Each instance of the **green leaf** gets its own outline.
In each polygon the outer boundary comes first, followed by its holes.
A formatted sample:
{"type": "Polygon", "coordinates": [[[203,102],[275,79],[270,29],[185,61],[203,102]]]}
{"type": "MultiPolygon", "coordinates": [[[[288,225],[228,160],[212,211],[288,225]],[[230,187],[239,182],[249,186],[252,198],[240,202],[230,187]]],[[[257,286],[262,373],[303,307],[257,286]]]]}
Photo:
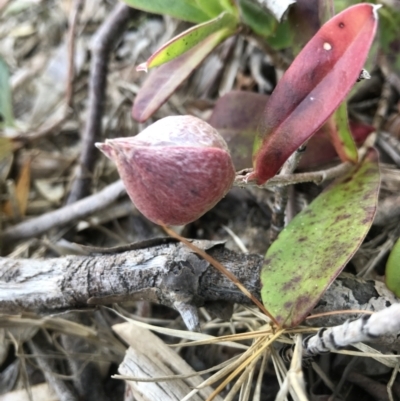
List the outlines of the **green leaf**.
{"type": "Polygon", "coordinates": [[[226,11],[220,3],[219,1],[201,0],[196,0],[197,6],[205,13],[209,16],[209,17],[214,18],[224,11],[226,11]]]}
{"type": "Polygon", "coordinates": [[[385,281],[388,288],[398,297],[400,297],[400,239],[398,239],[393,248],[389,256],[386,266],[385,277],[385,281]]]}
{"type": "Polygon", "coordinates": [[[292,46],[292,37],[291,35],[288,21],[284,21],[276,25],[276,29],[272,35],[266,38],[267,42],[271,46],[276,50],[281,50],[292,46]]]}
{"type": "Polygon", "coordinates": [[[247,0],[240,0],[240,5],[242,14],[243,22],[247,25],[257,34],[264,37],[268,37],[274,33],[276,28],[277,22],[273,17],[269,14],[258,4],[254,2],[247,0]]]}
{"type": "Polygon", "coordinates": [[[236,3],[236,0],[219,0],[219,2],[224,10],[229,11],[235,15],[238,15],[238,11],[236,3]]]}
{"type": "Polygon", "coordinates": [[[147,69],[161,65],[174,59],[191,49],[203,41],[211,35],[219,31],[223,31],[225,38],[234,34],[237,28],[238,21],[234,15],[230,13],[224,12],[216,18],[199,25],[197,25],[185,31],[168,42],[159,49],[144,63],[143,63],[136,67],[137,71],[147,71],[147,69]]]}
{"type": "Polygon", "coordinates": [[[330,136],[335,149],[342,161],[349,161],[357,164],[358,158],[358,154],[356,145],[349,127],[346,102],[343,102],[335,112],[332,118],[333,129],[329,130],[330,136]]]}
{"type": "Polygon", "coordinates": [[[9,81],[9,76],[8,67],[4,61],[0,56],[0,125],[10,126],[14,125],[14,119],[12,105],[12,100],[11,89],[9,81]]]}
{"type": "Polygon", "coordinates": [[[266,254],[261,274],[262,287],[261,294],[264,305],[283,327],[292,327],[301,323],[314,307],[328,287],[339,274],[360,246],[371,226],[376,210],[379,187],[379,172],[377,151],[370,149],[366,157],[351,173],[335,182],[309,205],[305,210],[298,214],[280,234],[275,242],[271,245],[266,254]]]}
{"type": "Polygon", "coordinates": [[[398,50],[400,46],[399,32],[400,20],[400,12],[395,10],[394,8],[384,7],[378,10],[381,17],[381,21],[379,25],[380,35],[380,44],[383,52],[387,57],[389,64],[394,68],[396,72],[400,72],[400,56],[398,50]]]}
{"type": "Polygon", "coordinates": [[[188,0],[122,0],[128,5],[134,8],[151,13],[171,16],[175,18],[190,22],[199,23],[209,20],[209,16],[192,1],[188,0]]]}

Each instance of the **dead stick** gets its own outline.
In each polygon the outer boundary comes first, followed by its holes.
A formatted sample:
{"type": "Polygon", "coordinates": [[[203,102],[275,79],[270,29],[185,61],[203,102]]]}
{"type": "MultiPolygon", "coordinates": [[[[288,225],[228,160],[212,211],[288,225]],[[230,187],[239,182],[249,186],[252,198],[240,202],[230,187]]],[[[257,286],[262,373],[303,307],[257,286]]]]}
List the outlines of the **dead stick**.
{"type": "Polygon", "coordinates": [[[35,237],[40,235],[53,228],[62,226],[83,218],[105,208],[118,199],[121,195],[125,194],[125,189],[123,184],[120,180],[105,188],[101,191],[95,194],[85,198],[70,205],[65,206],[57,210],[49,212],[43,215],[8,228],[4,230],[0,237],[3,244],[9,244],[15,241],[35,237]]]}
{"type": "Polygon", "coordinates": [[[83,7],[84,0],[75,0],[74,2],[72,11],[70,19],[70,24],[68,34],[68,74],[66,96],[66,101],[67,107],[73,108],[74,77],[75,79],[75,49],[76,33],[76,29],[80,13],[83,7]]]}
{"type": "MultiPolygon", "coordinates": [[[[181,243],[160,241],[153,245],[129,251],[100,254],[98,249],[94,255],[84,256],[71,256],[49,259],[16,259],[0,258],[0,312],[4,314],[30,312],[54,314],[58,311],[92,307],[96,305],[138,300],[145,300],[173,307],[176,302],[185,303],[197,307],[220,301],[233,303],[248,304],[252,302],[236,286],[233,282],[219,272],[181,243]]],[[[383,309],[389,304],[400,303],[382,282],[366,281],[350,275],[343,275],[333,282],[322,298],[314,313],[324,313],[334,310],[355,309],[353,310],[375,311],[383,309]]],[[[208,253],[230,270],[252,294],[259,299],[261,285],[259,277],[263,262],[262,255],[241,254],[225,249],[221,244],[209,241],[193,241],[195,245],[208,253]]],[[[312,324],[327,326],[337,325],[354,316],[346,314],[329,316],[311,320],[312,324]]],[[[400,349],[398,340],[396,344],[388,342],[386,344],[400,349]]],[[[17,325],[15,318],[12,324],[17,325]]],[[[8,318],[3,316],[4,322],[8,318]]]]}
{"type": "Polygon", "coordinates": [[[123,34],[128,23],[136,11],[120,2],[99,29],[93,41],[92,50],[92,57],[89,84],[89,101],[87,122],[82,137],[82,149],[76,175],[66,204],[71,204],[87,195],[89,192],[94,167],[98,153],[93,144],[101,140],[101,123],[103,115],[106,89],[107,71],[109,56],[114,47],[123,34]]]}

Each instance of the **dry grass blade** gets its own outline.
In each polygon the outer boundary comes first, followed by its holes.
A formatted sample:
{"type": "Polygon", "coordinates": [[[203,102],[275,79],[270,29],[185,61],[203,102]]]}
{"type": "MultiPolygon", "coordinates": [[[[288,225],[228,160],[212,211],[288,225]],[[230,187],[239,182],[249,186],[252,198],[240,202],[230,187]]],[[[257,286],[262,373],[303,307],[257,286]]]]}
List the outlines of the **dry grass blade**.
{"type": "MultiPolygon", "coordinates": [[[[399,362],[400,355],[391,354],[387,355],[383,354],[377,350],[363,343],[352,344],[353,347],[358,348],[361,352],[355,354],[362,357],[368,357],[372,358],[376,360],[382,364],[391,368],[396,368],[399,362]]],[[[341,351],[345,353],[346,351],[341,351]]],[[[348,353],[352,351],[347,351],[348,353]]]]}
{"type": "Polygon", "coordinates": [[[257,380],[253,396],[253,401],[260,401],[261,397],[261,391],[263,376],[267,366],[268,357],[270,356],[270,352],[269,350],[265,350],[257,379],[257,380]]]}
{"type": "Polygon", "coordinates": [[[393,370],[391,377],[387,385],[387,390],[390,401],[394,401],[392,390],[393,384],[396,378],[398,371],[399,373],[400,362],[398,362],[396,366],[393,370]]]}
{"type": "Polygon", "coordinates": [[[222,345],[226,345],[225,341],[229,341],[230,340],[235,341],[239,341],[258,338],[263,337],[272,333],[272,329],[267,330],[253,331],[244,333],[228,335],[225,336],[215,337],[210,336],[210,338],[205,340],[194,341],[189,343],[179,344],[171,344],[170,347],[184,347],[201,345],[205,345],[209,344],[218,343],[222,345]]]}
{"type": "MultiPolygon", "coordinates": [[[[254,373],[254,370],[259,358],[254,358],[251,362],[245,369],[244,371],[233,386],[232,387],[228,394],[225,398],[224,401],[233,401],[233,400],[237,393],[243,385],[246,380],[253,377],[254,373]]],[[[242,401],[244,397],[243,398],[241,393],[239,398],[242,401]]]]}
{"type": "Polygon", "coordinates": [[[302,342],[301,335],[296,335],[295,347],[294,352],[289,371],[287,373],[284,381],[281,386],[281,388],[276,397],[276,401],[284,401],[289,393],[290,392],[295,401],[308,401],[305,391],[305,384],[304,380],[301,366],[302,362],[302,342]]]}
{"type": "Polygon", "coordinates": [[[123,375],[119,375],[117,374],[112,376],[112,378],[120,380],[134,381],[141,382],[155,382],[170,381],[190,378],[192,377],[199,376],[219,370],[225,367],[233,362],[239,358],[236,356],[220,364],[208,369],[189,374],[178,375],[168,376],[162,376],[151,378],[136,377],[123,375]]]}
{"type": "MultiPolygon", "coordinates": [[[[157,333],[175,337],[187,340],[196,341],[202,342],[202,344],[209,344],[217,338],[213,336],[196,332],[192,332],[183,330],[179,330],[161,327],[152,325],[139,321],[129,318],[123,315],[112,309],[109,309],[121,317],[132,325],[147,329],[157,333]]],[[[241,344],[237,344],[233,342],[225,342],[221,345],[229,346],[234,348],[247,349],[248,347],[241,344]]],[[[187,344],[178,344],[176,346],[184,346],[187,344]]]]}
{"type": "Polygon", "coordinates": [[[255,360],[258,360],[259,356],[284,332],[281,330],[271,337],[264,339],[267,341],[262,342],[262,341],[255,343],[260,345],[256,351],[251,355],[226,378],[217,388],[207,400],[208,401],[212,401],[222,390],[228,383],[232,380],[244,369],[255,360]]]}
{"type": "Polygon", "coordinates": [[[95,339],[97,336],[97,332],[89,327],[67,320],[55,317],[49,317],[37,318],[18,315],[0,315],[0,327],[6,328],[17,327],[33,327],[44,328],[49,330],[53,330],[67,334],[90,339],[95,339]]]}

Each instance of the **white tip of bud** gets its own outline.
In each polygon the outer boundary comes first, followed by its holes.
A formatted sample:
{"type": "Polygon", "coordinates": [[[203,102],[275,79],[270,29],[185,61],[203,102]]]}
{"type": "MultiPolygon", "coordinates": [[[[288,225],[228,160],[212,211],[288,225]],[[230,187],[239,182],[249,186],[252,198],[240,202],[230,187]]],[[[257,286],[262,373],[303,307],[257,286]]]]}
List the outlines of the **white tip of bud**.
{"type": "Polygon", "coordinates": [[[371,5],[373,9],[373,14],[375,19],[377,20],[378,18],[378,11],[382,6],[382,4],[371,4],[371,5]]]}
{"type": "Polygon", "coordinates": [[[148,72],[147,63],[147,62],[140,64],[136,67],[136,71],[143,71],[147,73],[148,72]]]}

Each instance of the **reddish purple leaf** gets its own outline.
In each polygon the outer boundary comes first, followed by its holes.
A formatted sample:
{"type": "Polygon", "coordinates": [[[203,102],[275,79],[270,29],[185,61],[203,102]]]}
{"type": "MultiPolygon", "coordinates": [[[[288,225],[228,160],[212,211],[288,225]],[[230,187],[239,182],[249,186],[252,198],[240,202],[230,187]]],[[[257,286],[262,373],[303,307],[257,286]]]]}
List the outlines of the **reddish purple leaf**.
{"type": "Polygon", "coordinates": [[[193,48],[177,58],[161,66],[150,74],[135,99],[132,111],[132,117],[139,122],[145,122],[154,112],[160,108],[183,82],[206,57],[215,47],[227,37],[227,30],[221,30],[211,35],[193,48]]]}
{"type": "Polygon", "coordinates": [[[269,96],[247,91],[234,90],[219,98],[216,103],[211,116],[208,122],[221,134],[227,143],[230,150],[233,162],[237,171],[251,166],[252,158],[252,151],[254,139],[257,133],[257,128],[267,101],[269,96]]]}
{"type": "Polygon", "coordinates": [[[254,171],[247,179],[256,181],[260,185],[274,176],[292,153],[315,133],[329,117],[344,99],[356,81],[367,57],[377,26],[377,17],[376,6],[372,4],[362,3],[349,8],[328,21],[309,42],[299,54],[278,84],[267,104],[264,115],[263,122],[261,144],[254,158],[254,171]]]}
{"type": "MultiPolygon", "coordinates": [[[[236,171],[251,167],[252,157],[252,151],[254,138],[257,133],[258,124],[263,115],[263,111],[268,100],[269,96],[247,91],[233,90],[218,99],[208,122],[222,135],[228,145],[236,171]]],[[[298,167],[299,170],[307,170],[319,168],[337,158],[337,154],[330,138],[330,126],[326,122],[315,134],[309,141],[305,152],[298,167]]],[[[372,126],[357,122],[350,122],[350,129],[353,137],[357,145],[361,145],[367,137],[374,129],[372,126]]]]}
{"type": "MultiPolygon", "coordinates": [[[[298,170],[308,170],[317,168],[321,168],[322,165],[331,162],[335,159],[338,155],[332,143],[329,123],[326,123],[314,134],[308,143],[306,150],[298,166],[298,170]]],[[[362,123],[350,121],[349,125],[351,133],[357,145],[362,145],[370,133],[374,131],[374,127],[362,123]]]]}

